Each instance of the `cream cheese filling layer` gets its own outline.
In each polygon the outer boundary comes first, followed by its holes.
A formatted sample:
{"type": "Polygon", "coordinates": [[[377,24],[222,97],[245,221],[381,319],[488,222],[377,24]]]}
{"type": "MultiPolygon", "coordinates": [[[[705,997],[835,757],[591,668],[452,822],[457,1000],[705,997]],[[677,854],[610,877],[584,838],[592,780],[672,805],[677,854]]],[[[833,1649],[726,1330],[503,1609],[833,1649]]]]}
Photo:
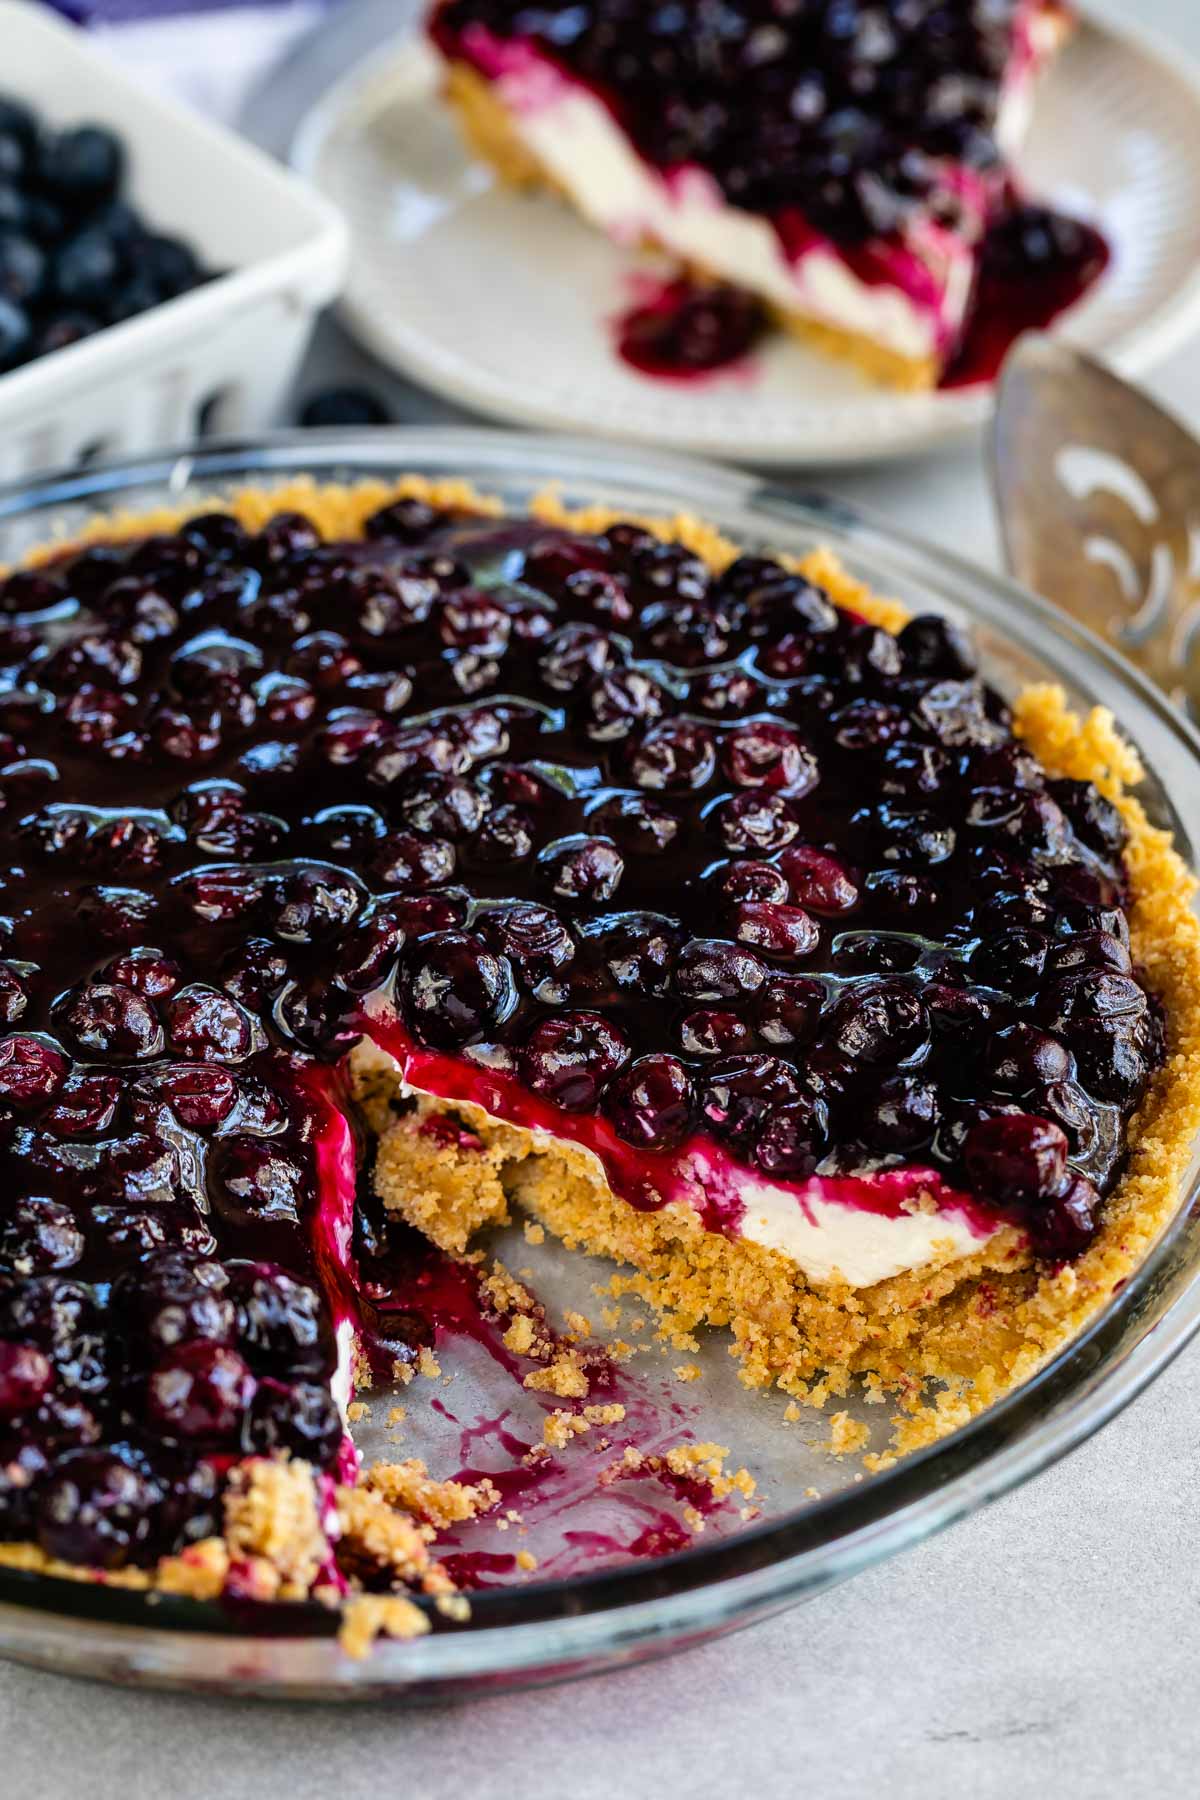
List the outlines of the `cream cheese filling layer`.
{"type": "Polygon", "coordinates": [[[843,1281],[854,1287],[865,1287],[936,1262],[941,1264],[973,1254],[996,1233],[979,1234],[963,1212],[914,1202],[912,1209],[887,1216],[824,1198],[815,1184],[800,1202],[795,1191],[761,1180],[747,1180],[740,1187],[745,1209],[739,1234],[790,1259],[815,1286],[843,1281]]]}
{"type": "MultiPolygon", "coordinates": [[[[716,1146],[707,1142],[680,1155],[678,1177],[668,1198],[676,1205],[690,1206],[700,1223],[714,1193],[720,1197],[724,1236],[746,1238],[785,1257],[816,1287],[838,1283],[861,1289],[903,1273],[964,1258],[981,1249],[1003,1226],[998,1220],[994,1227],[964,1206],[939,1205],[933,1194],[917,1180],[910,1197],[885,1210],[846,1201],[835,1192],[853,1184],[812,1179],[792,1186],[775,1182],[724,1157],[716,1146]]],[[[462,1117],[477,1131],[499,1126],[527,1145],[531,1154],[546,1154],[560,1142],[585,1163],[600,1187],[611,1187],[599,1156],[585,1146],[537,1128],[518,1126],[491,1114],[475,1102],[444,1098],[405,1080],[401,1064],[381,1047],[372,1046],[368,1054],[371,1067],[391,1066],[399,1096],[431,1100],[462,1117]]]]}

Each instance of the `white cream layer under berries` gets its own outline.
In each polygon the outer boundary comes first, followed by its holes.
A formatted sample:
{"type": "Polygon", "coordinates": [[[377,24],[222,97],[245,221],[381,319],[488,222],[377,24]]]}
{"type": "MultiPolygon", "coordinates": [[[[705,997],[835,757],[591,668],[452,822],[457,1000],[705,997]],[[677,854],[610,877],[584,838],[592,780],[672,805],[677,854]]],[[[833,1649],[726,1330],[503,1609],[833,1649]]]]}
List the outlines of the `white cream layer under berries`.
{"type": "MultiPolygon", "coordinates": [[[[521,1157],[540,1157],[565,1143],[589,1161],[596,1186],[640,1210],[683,1209],[705,1230],[754,1242],[780,1255],[814,1285],[864,1288],[934,1263],[941,1267],[979,1251],[1005,1226],[970,1195],[955,1191],[936,1169],[920,1166],[782,1181],[736,1161],[715,1140],[695,1137],[672,1154],[634,1153],[603,1117],[564,1116],[511,1081],[475,1065],[452,1062],[415,1047],[386,1008],[380,1011],[370,1045],[354,1057],[359,1076],[368,1090],[385,1092],[401,1106],[416,1103],[418,1133],[458,1150],[469,1186],[471,1152],[483,1150],[491,1127],[514,1127],[521,1157]]],[[[445,1239],[462,1248],[454,1219],[445,1239]]],[[[412,1213],[412,1222],[429,1225],[422,1213],[412,1213]]]]}
{"type": "MultiPolygon", "coordinates": [[[[255,494],[225,512],[123,530],[3,581],[0,794],[0,1540],[67,1564],[151,1565],[219,1532],[226,1501],[296,1469],[310,1507],[347,1468],[348,1321],[393,1303],[387,1234],[359,1177],[372,1153],[385,1203],[456,1252],[513,1197],[570,1240],[666,1271],[684,1221],[691,1316],[758,1333],[756,1379],[873,1372],[897,1386],[947,1366],[938,1297],[963,1294],[968,1347],[1040,1291],[1041,1267],[1106,1255],[1106,1208],[1117,1208],[1122,1244],[1169,1203],[1161,1185],[1132,1220],[1122,1161],[1144,1147],[1131,1122],[1164,1055],[1160,1006],[1131,958],[1124,814],[1083,776],[1115,761],[1058,718],[1053,778],[1022,744],[959,631],[934,615],[904,623],[826,560],[798,570],[734,548],[695,522],[570,521],[550,502],[517,519],[450,485],[437,491],[299,490],[302,513],[255,494]],[[351,1075],[378,1143],[358,1129],[351,1075]],[[439,1119],[403,1086],[438,1096],[439,1119]]],[[[1181,1089],[1194,1090],[1195,929],[1179,864],[1141,822],[1132,871],[1161,870],[1164,909],[1143,942],[1170,1003],[1181,1089]]],[[[335,1580],[336,1546],[324,1548],[287,1576],[290,1592],[335,1580]]],[[[343,1525],[348,1581],[379,1534],[373,1513],[358,1533],[343,1525]]],[[[1195,1104],[1172,1141],[1144,1140],[1155,1167],[1174,1171],[1195,1104]]],[[[347,1521],[368,1502],[343,1482],[335,1509],[347,1521]]]]}
{"type": "Polygon", "coordinates": [[[910,8],[876,6],[837,22],[824,4],[795,7],[785,20],[763,22],[761,9],[688,5],[642,12],[606,2],[522,9],[508,0],[443,0],[431,16],[432,37],[450,66],[450,91],[474,140],[512,176],[528,173],[559,188],[588,220],[622,243],[654,243],[691,268],[755,294],[785,320],[809,323],[877,352],[899,370],[941,372],[960,343],[976,285],[982,239],[1004,187],[1004,162],[1023,137],[1034,74],[1063,29],[1060,11],[1023,1],[942,9],[937,22],[910,8]]]}

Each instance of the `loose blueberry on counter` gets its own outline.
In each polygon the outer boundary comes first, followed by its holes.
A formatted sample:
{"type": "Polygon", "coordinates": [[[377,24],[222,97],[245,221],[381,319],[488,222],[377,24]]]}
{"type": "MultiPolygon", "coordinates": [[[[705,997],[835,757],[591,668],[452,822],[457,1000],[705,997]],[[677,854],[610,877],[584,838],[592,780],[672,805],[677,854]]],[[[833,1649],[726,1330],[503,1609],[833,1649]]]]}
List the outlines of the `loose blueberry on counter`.
{"type": "Polygon", "coordinates": [[[367,390],[353,387],[339,387],[320,392],[312,396],[304,403],[299,416],[299,424],[305,428],[340,427],[371,427],[391,423],[391,415],[381,400],[367,390]]]}

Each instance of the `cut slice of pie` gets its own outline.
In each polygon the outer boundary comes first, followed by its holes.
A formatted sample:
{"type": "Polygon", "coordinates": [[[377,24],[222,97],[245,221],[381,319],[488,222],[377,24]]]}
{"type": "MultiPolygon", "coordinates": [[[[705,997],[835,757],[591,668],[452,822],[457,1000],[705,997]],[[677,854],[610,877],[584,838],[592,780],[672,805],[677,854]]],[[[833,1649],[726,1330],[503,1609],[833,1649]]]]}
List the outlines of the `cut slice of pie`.
{"type": "MultiPolygon", "coordinates": [[[[781,323],[892,385],[925,389],[938,383],[961,347],[975,298],[989,229],[1013,203],[1009,163],[1025,132],[1036,74],[1068,31],[1067,13],[1053,0],[802,0],[786,5],[757,0],[544,0],[437,0],[428,29],[446,64],[446,91],[474,147],[510,181],[555,187],[591,222],[622,242],[656,244],[691,271],[756,294],[781,323]]],[[[1065,302],[1065,261],[1080,259],[1080,287],[1104,260],[1093,235],[1076,229],[1057,234],[1042,216],[1019,236],[1030,254],[1024,277],[1033,283],[1053,260],[1058,311],[1065,302]]]]}
{"type": "MultiPolygon", "coordinates": [[[[2,582],[0,1101],[0,1563],[241,1598],[357,1597],[377,1622],[424,1618],[381,1602],[451,1587],[430,1545],[440,1528],[499,1503],[491,1482],[435,1484],[410,1463],[359,1470],[352,1398],[373,1376],[453,1357],[468,1264],[453,1263],[515,1209],[576,1248],[614,1259],[675,1334],[728,1326],[746,1378],[821,1402],[860,1378],[913,1410],[900,1447],[942,1431],[1027,1375],[1112,1297],[1170,1217],[1200,1110],[1200,940],[1187,872],[1128,792],[1138,766],[1104,715],[1080,723],[1053,689],[1026,694],[1011,715],[955,626],[875,598],[823,554],[803,565],[744,553],[702,523],[567,514],[552,497],[516,518],[457,483],[241,494],[227,510],[114,522],[2,582]],[[445,1283],[421,1288],[388,1253],[398,1218],[445,1283]]],[[[577,1347],[558,1353],[515,1283],[495,1276],[488,1292],[530,1389],[585,1407],[591,1375],[577,1347]]]]}

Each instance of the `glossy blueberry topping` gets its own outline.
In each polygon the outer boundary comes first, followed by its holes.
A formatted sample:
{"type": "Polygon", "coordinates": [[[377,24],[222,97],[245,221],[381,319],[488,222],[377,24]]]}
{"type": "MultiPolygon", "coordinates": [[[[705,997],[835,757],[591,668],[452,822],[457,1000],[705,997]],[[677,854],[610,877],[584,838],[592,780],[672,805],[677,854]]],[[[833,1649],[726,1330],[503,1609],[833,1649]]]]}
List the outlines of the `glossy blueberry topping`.
{"type": "Polygon", "coordinates": [[[0,1530],[34,1535],[50,1554],[115,1566],[188,1543],[208,1527],[230,1459],[284,1449],[333,1468],[342,1432],[329,1392],[335,1340],[314,1212],[320,1193],[313,1094],[382,1004],[415,1052],[515,1084],[529,1100],[619,1148],[627,1171],[673,1156],[700,1135],[779,1182],[922,1163],[1027,1230],[1047,1257],[1075,1256],[1089,1241],[1123,1152],[1126,1121],[1163,1054],[1162,1021],[1130,958],[1120,814],[1085,784],[1048,781],[1013,735],[960,634],[930,617],[890,639],[772,560],[745,556],[722,574],[629,524],[590,538],[525,522],[474,520],[401,499],[377,513],[363,542],[325,544],[307,519],[283,514],[253,535],[220,513],[193,520],[177,534],[88,549],[0,584],[7,631],[0,726],[0,1530]]]}

